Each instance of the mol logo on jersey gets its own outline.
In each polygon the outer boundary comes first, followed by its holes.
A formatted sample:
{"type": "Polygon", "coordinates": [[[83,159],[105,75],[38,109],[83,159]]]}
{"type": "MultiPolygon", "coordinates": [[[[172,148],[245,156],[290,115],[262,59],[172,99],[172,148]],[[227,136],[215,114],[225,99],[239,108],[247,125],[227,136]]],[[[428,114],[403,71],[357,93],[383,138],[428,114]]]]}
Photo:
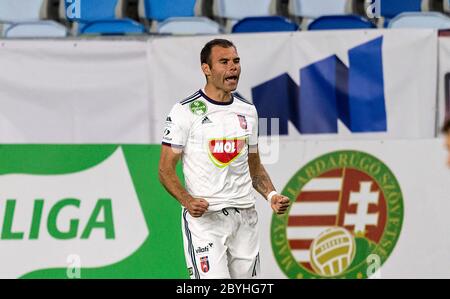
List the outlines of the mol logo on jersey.
{"type": "Polygon", "coordinates": [[[284,189],[283,193],[291,198],[292,203],[288,213],[282,216],[273,216],[271,231],[272,245],[276,259],[280,267],[289,278],[315,278],[320,277],[365,278],[374,274],[368,256],[378,255],[381,266],[392,252],[399,237],[403,220],[403,197],[398,183],[394,175],[385,164],[372,155],[357,151],[339,151],[324,155],[312,161],[297,172],[284,189]]]}
{"type": "Polygon", "coordinates": [[[230,138],[232,139],[224,138],[214,139],[209,140],[208,145],[208,150],[209,156],[212,162],[218,167],[222,168],[227,166],[238,157],[242,150],[246,144],[246,138],[230,138]]]}

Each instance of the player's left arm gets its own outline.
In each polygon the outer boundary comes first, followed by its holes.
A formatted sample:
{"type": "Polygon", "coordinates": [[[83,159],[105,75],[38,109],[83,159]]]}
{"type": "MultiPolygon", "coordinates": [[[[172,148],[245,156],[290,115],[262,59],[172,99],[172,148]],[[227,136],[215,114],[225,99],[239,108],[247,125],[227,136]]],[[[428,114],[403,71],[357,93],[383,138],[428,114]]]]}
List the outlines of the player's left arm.
{"type": "MultiPolygon", "coordinates": [[[[257,145],[253,145],[249,151],[248,158],[249,169],[253,187],[265,198],[269,200],[268,196],[276,191],[267,172],[261,162],[258,150],[257,145]]],[[[272,195],[270,199],[270,205],[276,214],[284,214],[289,206],[290,202],[289,198],[283,195],[277,193],[272,195]]]]}

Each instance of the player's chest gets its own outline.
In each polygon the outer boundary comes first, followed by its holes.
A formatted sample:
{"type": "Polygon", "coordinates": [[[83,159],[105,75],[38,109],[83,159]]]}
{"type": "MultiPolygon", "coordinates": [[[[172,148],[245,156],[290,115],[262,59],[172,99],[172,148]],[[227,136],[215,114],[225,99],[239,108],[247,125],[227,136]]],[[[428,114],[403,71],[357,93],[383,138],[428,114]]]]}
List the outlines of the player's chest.
{"type": "Polygon", "coordinates": [[[253,126],[255,125],[255,120],[247,114],[236,112],[229,111],[231,112],[222,113],[214,112],[206,114],[198,118],[191,129],[191,137],[198,141],[201,139],[205,141],[215,138],[246,138],[251,134],[253,126]]]}

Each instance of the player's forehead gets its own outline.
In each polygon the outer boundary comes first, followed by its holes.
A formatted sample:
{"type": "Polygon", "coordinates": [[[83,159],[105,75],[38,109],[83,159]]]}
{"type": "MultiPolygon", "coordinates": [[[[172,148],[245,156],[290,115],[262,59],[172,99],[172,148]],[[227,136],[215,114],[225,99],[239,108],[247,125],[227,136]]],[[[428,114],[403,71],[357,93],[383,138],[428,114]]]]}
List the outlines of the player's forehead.
{"type": "Polygon", "coordinates": [[[227,47],[227,48],[220,46],[214,46],[211,50],[211,60],[213,61],[217,61],[223,59],[231,59],[238,58],[238,55],[237,51],[235,47],[227,47]]]}

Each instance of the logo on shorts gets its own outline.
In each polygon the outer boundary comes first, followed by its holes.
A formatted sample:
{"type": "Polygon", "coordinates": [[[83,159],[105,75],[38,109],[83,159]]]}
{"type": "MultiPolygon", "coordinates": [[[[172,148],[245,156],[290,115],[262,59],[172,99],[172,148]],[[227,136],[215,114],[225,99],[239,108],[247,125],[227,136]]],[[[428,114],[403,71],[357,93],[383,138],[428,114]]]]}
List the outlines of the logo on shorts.
{"type": "Polygon", "coordinates": [[[310,162],[298,171],[285,187],[283,193],[291,198],[292,203],[287,214],[280,216],[273,215],[271,230],[272,247],[279,266],[289,278],[309,278],[328,277],[351,278],[367,278],[376,272],[392,253],[400,235],[403,219],[403,197],[399,184],[391,170],[380,160],[369,154],[357,151],[339,151],[326,154],[310,162]],[[379,256],[379,263],[375,272],[369,261],[372,256],[379,256]]]}
{"type": "Polygon", "coordinates": [[[202,272],[206,273],[208,272],[210,268],[209,265],[208,256],[203,256],[205,257],[200,257],[200,264],[202,272]]]}
{"type": "Polygon", "coordinates": [[[219,139],[213,139],[209,140],[208,145],[208,150],[209,156],[212,162],[218,167],[222,168],[227,166],[238,157],[242,150],[246,144],[246,138],[233,138],[229,139],[225,138],[221,138],[219,139]]]}
{"type": "Polygon", "coordinates": [[[247,122],[245,116],[241,115],[237,115],[238,118],[240,123],[241,128],[246,130],[247,128],[247,122]]]}
{"type": "Polygon", "coordinates": [[[191,112],[195,114],[195,115],[199,115],[199,116],[203,115],[207,112],[207,108],[206,104],[202,101],[200,100],[196,100],[189,105],[191,112]]]}
{"type": "Polygon", "coordinates": [[[199,247],[195,250],[196,254],[202,254],[208,252],[209,252],[209,247],[207,246],[203,247],[199,247]]]}

